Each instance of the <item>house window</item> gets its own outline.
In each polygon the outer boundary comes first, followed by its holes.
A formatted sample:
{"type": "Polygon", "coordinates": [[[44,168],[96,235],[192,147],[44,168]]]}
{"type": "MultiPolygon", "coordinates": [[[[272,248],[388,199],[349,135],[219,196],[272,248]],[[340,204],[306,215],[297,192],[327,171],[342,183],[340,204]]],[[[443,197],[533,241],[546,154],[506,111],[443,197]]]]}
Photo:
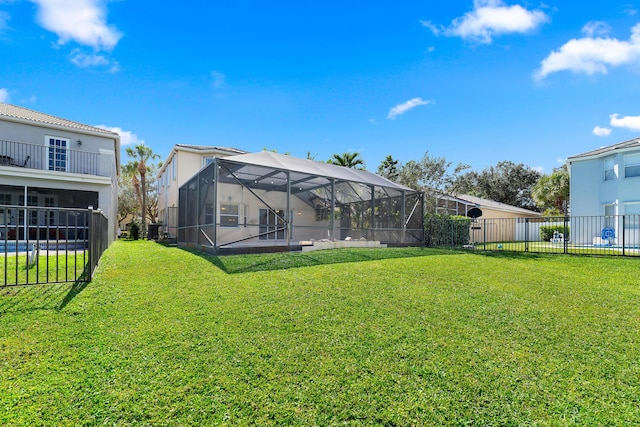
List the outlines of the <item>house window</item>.
{"type": "MultiPolygon", "coordinates": [[[[260,240],[276,240],[285,238],[286,225],[285,216],[287,211],[281,210],[274,210],[261,208],[259,211],[259,226],[260,240]]],[[[289,218],[291,225],[293,221],[293,211],[290,211],[289,218]]],[[[290,230],[293,233],[293,229],[291,226],[290,230]]],[[[290,237],[293,238],[293,234],[290,237]]]]}
{"type": "Polygon", "coordinates": [[[207,166],[212,163],[213,163],[214,159],[215,158],[210,156],[208,157],[204,157],[203,160],[203,168],[207,166]]]}
{"type": "Polygon", "coordinates": [[[604,206],[605,224],[604,225],[605,227],[610,228],[615,226],[615,220],[614,222],[615,216],[615,205],[613,204],[608,204],[604,206]]]}
{"type": "Polygon", "coordinates": [[[604,159],[604,181],[615,180],[616,178],[615,161],[614,157],[611,157],[604,159]]]}
{"type": "Polygon", "coordinates": [[[640,228],[640,202],[633,202],[631,203],[626,203],[623,205],[624,209],[625,219],[625,224],[626,228],[631,228],[636,229],[640,228]]]}
{"type": "Polygon", "coordinates": [[[175,181],[176,179],[176,159],[174,158],[171,163],[171,179],[175,181]]]}
{"type": "Polygon", "coordinates": [[[47,137],[48,153],[48,160],[49,170],[56,171],[67,171],[69,139],[54,137],[47,137]]]}
{"type": "Polygon", "coordinates": [[[230,204],[220,204],[220,227],[238,227],[239,215],[239,206],[230,204]]]}
{"type": "Polygon", "coordinates": [[[316,222],[317,221],[321,221],[328,220],[329,218],[329,213],[330,209],[326,207],[321,205],[317,205],[315,209],[316,222]]]}
{"type": "Polygon", "coordinates": [[[636,177],[640,176],[640,154],[635,154],[631,155],[624,156],[625,166],[625,178],[636,177]]]}

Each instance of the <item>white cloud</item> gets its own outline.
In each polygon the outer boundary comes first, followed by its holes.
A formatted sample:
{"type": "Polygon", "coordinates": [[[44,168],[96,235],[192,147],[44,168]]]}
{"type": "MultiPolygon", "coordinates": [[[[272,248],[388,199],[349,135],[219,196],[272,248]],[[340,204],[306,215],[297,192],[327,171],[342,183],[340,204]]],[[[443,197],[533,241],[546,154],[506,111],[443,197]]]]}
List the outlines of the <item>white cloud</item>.
{"type": "Polygon", "coordinates": [[[37,97],[34,95],[32,95],[29,97],[21,100],[22,105],[23,104],[35,104],[36,100],[37,102],[37,97]]]}
{"type": "Polygon", "coordinates": [[[640,131],[640,116],[628,116],[620,117],[619,114],[610,114],[610,126],[624,128],[635,131],[640,131]]]}
{"type": "Polygon", "coordinates": [[[106,13],[105,0],[30,0],[38,6],[37,19],[40,25],[46,29],[53,32],[59,36],[58,44],[63,45],[70,41],[74,41],[82,45],[92,47],[97,50],[111,50],[116,46],[122,35],[114,26],[106,24],[106,13]]]}
{"type": "MultiPolygon", "coordinates": [[[[494,36],[511,33],[525,33],[535,29],[549,20],[548,16],[540,10],[528,10],[519,5],[508,6],[501,0],[474,0],[474,9],[463,16],[453,20],[451,26],[444,31],[445,35],[459,37],[486,44],[491,43],[494,36]]],[[[430,21],[426,21],[422,23],[435,33],[433,25],[426,25],[430,21]]]]}
{"type": "Polygon", "coordinates": [[[637,10],[631,4],[627,4],[622,6],[622,13],[628,16],[634,16],[637,14],[637,10]]]}
{"type": "Polygon", "coordinates": [[[431,22],[432,21],[426,20],[421,20],[420,22],[423,26],[427,28],[435,35],[440,35],[444,30],[445,29],[441,26],[436,25],[431,22]]]}
{"type": "Polygon", "coordinates": [[[136,134],[130,131],[126,131],[119,127],[111,127],[103,125],[96,125],[96,127],[118,133],[120,136],[120,141],[122,146],[133,145],[133,146],[146,143],[141,139],[136,135],[136,134]]]}
{"type": "Polygon", "coordinates": [[[119,64],[115,61],[110,60],[106,56],[98,54],[86,54],[82,52],[78,49],[74,49],[71,53],[71,62],[77,66],[81,68],[87,68],[91,67],[96,68],[107,68],[111,73],[119,71],[119,64]]]}
{"type": "Polygon", "coordinates": [[[226,75],[217,71],[212,71],[211,74],[212,80],[212,84],[215,89],[220,89],[225,87],[226,85],[226,75]]]}
{"type": "Polygon", "coordinates": [[[0,34],[5,30],[8,28],[8,22],[10,19],[10,15],[4,11],[0,11],[0,34]]]}
{"type": "Polygon", "coordinates": [[[82,68],[91,67],[102,66],[106,66],[110,64],[109,60],[105,56],[101,55],[89,55],[82,53],[78,51],[73,51],[71,61],[76,65],[82,68]]]}
{"type": "Polygon", "coordinates": [[[401,115],[414,108],[421,105],[427,105],[431,103],[431,101],[426,101],[418,97],[405,102],[394,107],[388,112],[387,119],[394,120],[397,116],[401,115]]]}
{"type": "Polygon", "coordinates": [[[605,36],[610,32],[610,27],[605,23],[601,21],[592,21],[584,25],[582,29],[583,35],[584,33],[587,37],[600,36],[605,36]]]}
{"type": "Polygon", "coordinates": [[[6,103],[9,102],[10,98],[8,89],[4,88],[0,88],[0,102],[6,103]]]}
{"type": "Polygon", "coordinates": [[[611,134],[612,130],[613,129],[608,128],[604,128],[599,126],[597,126],[592,130],[593,135],[598,136],[605,137],[603,136],[608,136],[611,134]]]}
{"type": "MultiPolygon", "coordinates": [[[[578,73],[584,73],[588,75],[599,74],[606,74],[609,67],[618,66],[640,61],[640,23],[632,28],[632,34],[628,42],[604,36],[597,37],[589,36],[578,39],[573,39],[561,46],[559,50],[552,51],[550,55],[541,62],[541,67],[535,73],[535,78],[542,79],[554,72],[569,70],[578,73]]],[[[583,29],[584,34],[593,33],[596,27],[602,31],[602,27],[587,24],[583,29]]]]}

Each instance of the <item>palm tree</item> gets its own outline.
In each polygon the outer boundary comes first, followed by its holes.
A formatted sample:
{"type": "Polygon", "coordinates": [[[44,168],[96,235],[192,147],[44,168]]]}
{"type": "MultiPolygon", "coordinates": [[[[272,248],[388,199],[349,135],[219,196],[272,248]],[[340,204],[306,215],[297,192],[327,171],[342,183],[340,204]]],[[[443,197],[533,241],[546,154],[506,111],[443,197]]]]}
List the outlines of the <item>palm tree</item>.
{"type": "Polygon", "coordinates": [[[352,153],[346,152],[341,155],[339,154],[333,154],[327,163],[361,170],[365,170],[365,164],[364,160],[360,158],[360,154],[357,152],[352,153]]]}
{"type": "Polygon", "coordinates": [[[159,155],[153,153],[152,149],[143,144],[139,144],[133,148],[127,147],[126,152],[129,157],[133,159],[123,166],[123,171],[132,177],[132,182],[136,191],[136,195],[141,206],[142,234],[144,238],[146,230],[147,190],[146,176],[149,169],[146,163],[150,160],[159,158],[159,155]],[[138,180],[138,174],[140,177],[138,180]]]}

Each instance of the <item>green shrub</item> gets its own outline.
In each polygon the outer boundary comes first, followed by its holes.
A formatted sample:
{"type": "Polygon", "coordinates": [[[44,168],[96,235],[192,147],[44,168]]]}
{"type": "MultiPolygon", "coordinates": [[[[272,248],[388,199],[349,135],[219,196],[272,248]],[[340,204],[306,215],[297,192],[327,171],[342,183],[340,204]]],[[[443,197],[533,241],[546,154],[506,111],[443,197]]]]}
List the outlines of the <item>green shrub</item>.
{"type": "Polygon", "coordinates": [[[453,216],[433,214],[427,214],[425,217],[425,233],[427,246],[461,246],[470,244],[470,227],[473,219],[463,216],[453,216]]]}
{"type": "Polygon", "coordinates": [[[129,227],[129,230],[130,238],[134,240],[138,240],[140,235],[140,226],[137,221],[132,221],[129,227]]]}
{"type": "Polygon", "coordinates": [[[562,223],[557,225],[546,225],[540,227],[540,239],[543,241],[549,241],[553,238],[554,232],[557,232],[563,234],[565,239],[568,240],[570,236],[570,228],[567,224],[566,228],[562,223]]]}

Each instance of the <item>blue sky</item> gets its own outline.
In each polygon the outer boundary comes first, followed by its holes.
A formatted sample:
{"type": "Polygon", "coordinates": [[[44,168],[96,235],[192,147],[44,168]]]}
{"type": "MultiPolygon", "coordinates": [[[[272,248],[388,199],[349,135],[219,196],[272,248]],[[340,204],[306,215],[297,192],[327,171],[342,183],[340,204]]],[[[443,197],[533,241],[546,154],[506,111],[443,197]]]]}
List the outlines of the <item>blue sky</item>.
{"type": "Polygon", "coordinates": [[[426,151],[455,163],[467,163],[477,171],[503,160],[521,162],[548,173],[570,156],[639,136],[640,127],[640,2],[547,0],[538,2],[504,0],[313,2],[234,0],[224,2],[184,1],[178,3],[131,0],[0,0],[0,100],[88,124],[118,129],[124,144],[145,143],[164,158],[174,144],[218,145],[256,151],[268,148],[305,158],[308,151],[318,160],[326,160],[334,153],[357,150],[373,172],[388,153],[403,162],[421,158],[426,151]]]}

